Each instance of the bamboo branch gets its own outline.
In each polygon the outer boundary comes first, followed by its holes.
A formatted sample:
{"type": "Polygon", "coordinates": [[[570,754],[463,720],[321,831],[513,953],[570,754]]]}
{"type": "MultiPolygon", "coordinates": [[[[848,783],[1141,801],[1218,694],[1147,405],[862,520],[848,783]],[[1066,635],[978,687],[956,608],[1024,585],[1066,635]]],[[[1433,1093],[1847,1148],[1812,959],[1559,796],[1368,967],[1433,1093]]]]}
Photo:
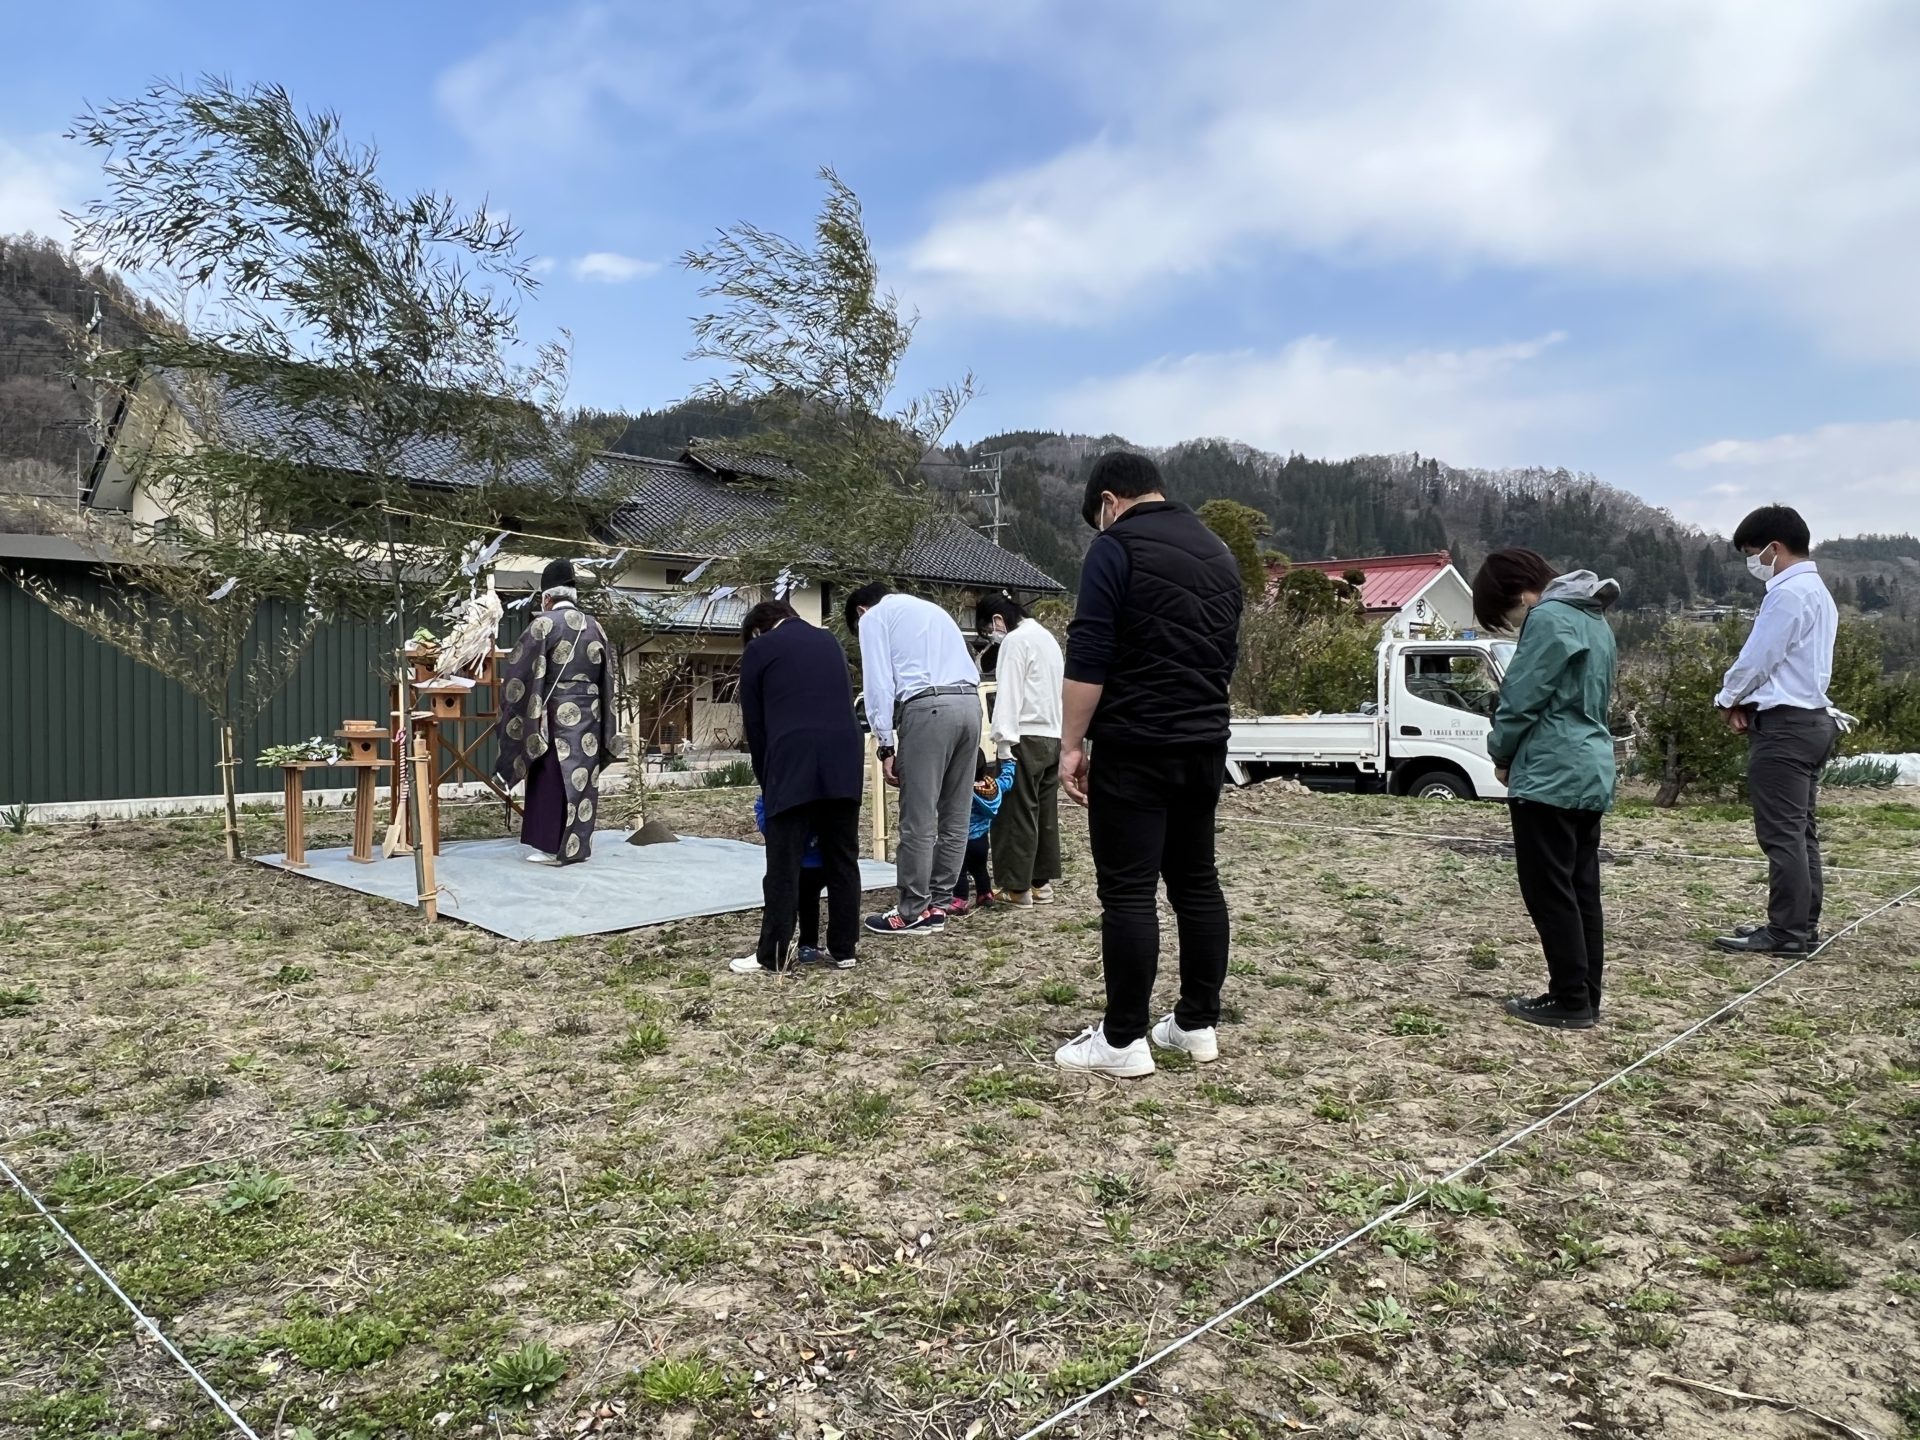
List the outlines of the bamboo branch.
{"type": "Polygon", "coordinates": [[[1691,1390],[1710,1393],[1732,1400],[1763,1405],[1788,1412],[1799,1413],[1857,1440],[1880,1440],[1873,1432],[1861,1430],[1835,1418],[1790,1400],[1756,1394],[1657,1371],[1649,1375],[1651,1380],[1691,1390]]]}

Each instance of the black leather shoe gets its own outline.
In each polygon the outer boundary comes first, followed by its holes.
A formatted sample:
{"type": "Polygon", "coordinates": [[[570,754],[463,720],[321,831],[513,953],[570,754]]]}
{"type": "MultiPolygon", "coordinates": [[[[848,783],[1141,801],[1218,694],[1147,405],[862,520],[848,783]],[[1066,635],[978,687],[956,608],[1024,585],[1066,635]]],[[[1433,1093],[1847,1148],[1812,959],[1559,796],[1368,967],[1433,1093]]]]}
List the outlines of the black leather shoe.
{"type": "Polygon", "coordinates": [[[1738,954],[1759,954],[1789,956],[1801,956],[1810,953],[1811,947],[1804,942],[1780,939],[1768,928],[1763,927],[1748,934],[1717,937],[1713,943],[1721,951],[1738,954]]]}
{"type": "MultiPolygon", "coordinates": [[[[1736,925],[1731,933],[1737,938],[1748,938],[1769,929],[1765,922],[1749,922],[1736,925]]],[[[1811,927],[1811,944],[1818,945],[1821,940],[1821,933],[1817,923],[1811,927]]]]}
{"type": "Polygon", "coordinates": [[[1585,1004],[1577,1005],[1561,1002],[1549,994],[1530,999],[1514,996],[1504,1002],[1504,1010],[1508,1014],[1529,1023],[1551,1028],[1568,1029],[1590,1029],[1595,1023],[1594,1013],[1585,1004]]]}

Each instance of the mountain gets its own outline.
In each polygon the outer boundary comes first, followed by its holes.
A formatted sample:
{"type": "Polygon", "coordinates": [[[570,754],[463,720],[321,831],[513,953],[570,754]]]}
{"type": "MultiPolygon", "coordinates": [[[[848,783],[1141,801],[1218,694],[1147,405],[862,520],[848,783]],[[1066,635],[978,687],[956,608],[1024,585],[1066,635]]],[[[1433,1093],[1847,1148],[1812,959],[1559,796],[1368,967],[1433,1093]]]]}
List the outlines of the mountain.
{"type": "MultiPolygon", "coordinates": [[[[1743,566],[1724,541],[1587,474],[1543,469],[1489,471],[1451,466],[1432,456],[1376,455],[1334,460],[1272,454],[1222,439],[1198,439],[1155,452],[1172,497],[1196,505],[1217,497],[1241,501],[1269,517],[1268,548],[1296,559],[1355,558],[1447,548],[1468,574],[1486,552],[1503,545],[1527,545],[1561,566],[1593,568],[1621,580],[1625,607],[1647,611],[1720,602],[1752,593],[1743,566]]],[[[143,328],[170,323],[106,270],[81,264],[53,241],[0,236],[0,526],[9,494],[73,498],[90,419],[87,396],[67,378],[73,347],[98,305],[102,344],[124,343],[143,328]]],[[[987,503],[968,495],[985,487],[979,467],[997,455],[1001,471],[1001,542],[1072,587],[1092,535],[1078,515],[1087,474],[1100,453],[1129,445],[1125,438],[1022,430],[930,455],[925,479],[980,524],[991,518],[987,503]]],[[[1907,620],[1920,613],[1920,539],[1905,534],[1826,541],[1816,552],[1841,602],[1867,613],[1907,620]]],[[[672,455],[691,438],[743,439],[755,431],[754,416],[740,407],[689,403],[630,415],[586,413],[614,436],[610,448],[633,454],[672,455]]]]}
{"type": "MultiPolygon", "coordinates": [[[[1170,497],[1195,506],[1213,498],[1231,498],[1263,512],[1271,525],[1267,546],[1294,559],[1352,558],[1446,549],[1468,570],[1491,549],[1513,544],[1538,549],[1558,564],[1587,566],[1618,577],[1637,606],[1663,607],[1725,592],[1741,572],[1721,541],[1589,475],[1543,470],[1469,471],[1420,455],[1362,456],[1337,461],[1276,455],[1224,440],[1195,440],[1156,452],[1170,497]]],[[[954,454],[955,462],[974,463],[998,453],[1002,470],[1002,509],[1009,544],[1063,580],[1072,581],[1091,536],[1078,515],[1087,475],[1100,453],[1127,443],[1118,436],[1091,437],[1021,432],[991,437],[954,454]]]]}
{"type": "Polygon", "coordinates": [[[57,243],[30,236],[0,237],[0,497],[23,496],[70,501],[75,499],[80,457],[90,444],[88,395],[69,378],[75,352],[98,306],[98,342],[108,346],[127,343],[145,326],[168,322],[107,270],[82,265],[57,243]]]}

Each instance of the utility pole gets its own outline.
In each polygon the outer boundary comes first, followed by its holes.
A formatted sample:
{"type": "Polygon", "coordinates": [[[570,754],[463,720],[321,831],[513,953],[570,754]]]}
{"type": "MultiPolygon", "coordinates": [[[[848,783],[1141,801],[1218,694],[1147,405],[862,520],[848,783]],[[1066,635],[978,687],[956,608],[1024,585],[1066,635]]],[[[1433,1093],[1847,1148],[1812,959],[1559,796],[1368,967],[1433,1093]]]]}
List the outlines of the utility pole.
{"type": "Polygon", "coordinates": [[[74,482],[74,503],[77,511],[84,505],[86,478],[91,471],[98,448],[105,444],[98,363],[101,352],[103,318],[98,290],[90,290],[91,314],[84,326],[85,368],[85,383],[88,388],[89,420],[84,427],[83,440],[74,482]]]}
{"type": "Polygon", "coordinates": [[[1004,452],[995,452],[982,456],[966,468],[970,477],[977,476],[989,483],[989,488],[967,491],[968,498],[990,499],[992,503],[992,520],[981,528],[990,531],[992,541],[997,547],[1000,543],[1000,532],[1004,523],[1001,517],[1002,467],[1004,452]]]}

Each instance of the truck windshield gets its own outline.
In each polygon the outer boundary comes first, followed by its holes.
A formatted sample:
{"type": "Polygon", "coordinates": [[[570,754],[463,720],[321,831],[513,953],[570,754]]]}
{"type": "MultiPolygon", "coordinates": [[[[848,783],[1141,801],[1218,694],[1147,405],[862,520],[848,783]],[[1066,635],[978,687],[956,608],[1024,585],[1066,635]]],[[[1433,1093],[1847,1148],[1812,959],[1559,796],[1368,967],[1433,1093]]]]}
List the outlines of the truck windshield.
{"type": "Polygon", "coordinates": [[[1517,642],[1505,640],[1491,642],[1491,650],[1497,669],[1503,674],[1510,665],[1514,654],[1517,649],[1517,642]]]}

